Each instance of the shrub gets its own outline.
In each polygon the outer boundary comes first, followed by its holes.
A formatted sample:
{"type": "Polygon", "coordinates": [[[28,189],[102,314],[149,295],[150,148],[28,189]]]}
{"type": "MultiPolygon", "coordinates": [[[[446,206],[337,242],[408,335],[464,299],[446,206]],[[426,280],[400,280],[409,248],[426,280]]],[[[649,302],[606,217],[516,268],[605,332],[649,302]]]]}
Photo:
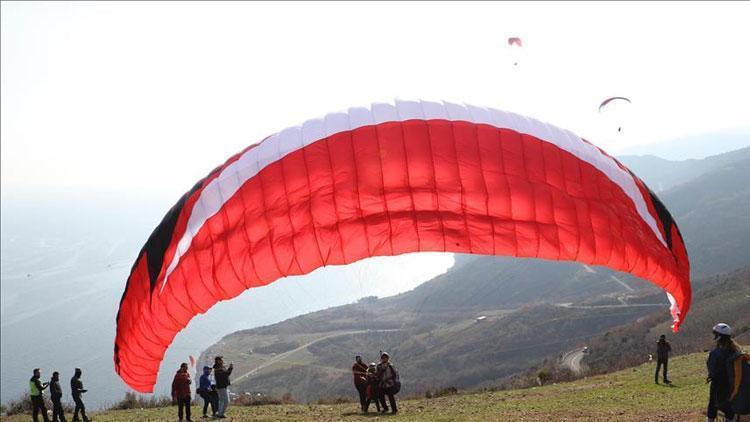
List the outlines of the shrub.
{"type": "Polygon", "coordinates": [[[20,397],[14,400],[9,401],[5,407],[5,411],[8,416],[20,414],[31,413],[32,409],[30,399],[30,393],[25,393],[20,397]]]}
{"type": "Polygon", "coordinates": [[[232,404],[239,406],[253,406],[276,405],[296,404],[296,403],[291,394],[287,392],[283,395],[280,398],[259,393],[255,394],[247,393],[237,396],[232,400],[232,404]]]}
{"type": "Polygon", "coordinates": [[[299,347],[299,343],[292,341],[283,341],[274,343],[264,346],[258,346],[252,349],[251,353],[270,354],[276,354],[285,352],[299,347]]]}
{"type": "Polygon", "coordinates": [[[425,398],[429,399],[458,394],[458,389],[454,386],[450,386],[432,391],[430,389],[426,390],[425,394],[425,398]]]}
{"type": "Polygon", "coordinates": [[[107,409],[110,410],[140,409],[151,408],[158,408],[171,406],[173,402],[171,398],[167,396],[153,396],[147,397],[142,395],[138,395],[132,392],[127,392],[124,398],[107,409]]]}
{"type": "Polygon", "coordinates": [[[539,382],[540,385],[544,385],[551,377],[551,374],[544,369],[541,369],[537,374],[537,378],[539,382]]]}
{"type": "Polygon", "coordinates": [[[330,405],[350,403],[355,402],[351,397],[343,396],[335,396],[333,397],[323,397],[317,400],[317,404],[322,405],[330,405]]]}

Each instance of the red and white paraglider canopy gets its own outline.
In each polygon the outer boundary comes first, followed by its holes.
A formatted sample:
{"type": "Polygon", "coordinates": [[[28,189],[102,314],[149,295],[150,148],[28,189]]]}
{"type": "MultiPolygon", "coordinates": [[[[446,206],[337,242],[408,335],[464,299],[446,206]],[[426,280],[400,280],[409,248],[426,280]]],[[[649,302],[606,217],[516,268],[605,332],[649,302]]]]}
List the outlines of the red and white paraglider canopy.
{"type": "Polygon", "coordinates": [[[657,197],[627,168],[595,146],[572,133],[527,117],[492,109],[454,104],[419,101],[399,101],[331,114],[279,132],[233,156],[187,192],[167,214],[145,244],[132,269],[118,312],[114,359],[116,371],[128,385],[141,392],[152,392],[161,360],[174,337],[196,315],[207,311],[219,301],[230,299],[251,288],[265,285],[286,276],[304,274],[326,265],[342,265],[373,256],[394,255],[418,251],[440,251],[564,260],[604,266],[641,277],[665,289],[673,302],[675,330],[690,308],[689,258],[677,226],[657,197]]]}

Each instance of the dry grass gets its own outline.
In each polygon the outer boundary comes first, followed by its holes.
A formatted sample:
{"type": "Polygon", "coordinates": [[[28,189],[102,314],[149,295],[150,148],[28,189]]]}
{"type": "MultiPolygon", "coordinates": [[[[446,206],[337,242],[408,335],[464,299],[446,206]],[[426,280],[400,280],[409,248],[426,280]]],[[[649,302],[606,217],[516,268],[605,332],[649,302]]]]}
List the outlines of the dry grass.
{"type": "MultiPolygon", "coordinates": [[[[587,421],[613,420],[622,421],[696,421],[703,420],[702,414],[708,392],[705,382],[704,354],[700,353],[675,358],[670,363],[671,377],[674,383],[671,387],[653,384],[653,365],[644,365],[610,374],[583,379],[573,382],[521,390],[467,393],[428,399],[409,399],[400,403],[400,412],[397,416],[363,415],[357,414],[357,404],[303,405],[276,405],[248,407],[233,406],[227,414],[235,421],[358,421],[380,419],[408,421],[426,420],[437,421],[492,421],[503,420],[526,421],[566,420],[587,421]]],[[[176,407],[155,409],[111,411],[94,414],[97,422],[152,421],[171,421],[176,419],[176,407]]],[[[3,418],[7,422],[25,421],[29,416],[3,418]]],[[[200,417],[200,410],[194,405],[192,414],[200,417]]]]}

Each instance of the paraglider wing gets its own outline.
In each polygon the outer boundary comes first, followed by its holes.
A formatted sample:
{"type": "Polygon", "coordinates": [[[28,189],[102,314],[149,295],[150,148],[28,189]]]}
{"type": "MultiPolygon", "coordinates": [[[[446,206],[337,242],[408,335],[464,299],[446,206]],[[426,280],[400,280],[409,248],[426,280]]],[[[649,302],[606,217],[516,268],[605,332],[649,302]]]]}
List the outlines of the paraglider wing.
{"type": "Polygon", "coordinates": [[[665,289],[674,302],[675,330],[690,308],[689,258],[675,222],[653,193],[621,163],[572,133],[521,115],[478,107],[419,101],[400,101],[328,115],[282,131],[230,158],[187,192],[167,214],[142,249],[130,273],[117,317],[114,362],[116,371],[127,384],[140,392],[152,392],[161,360],[174,337],[196,315],[208,311],[214,304],[289,275],[306,274],[324,265],[344,265],[367,257],[394,255],[419,251],[439,251],[541,258],[605,266],[641,277],[665,289]]]}
{"type": "Polygon", "coordinates": [[[521,38],[517,37],[509,37],[507,41],[508,45],[511,46],[515,46],[522,47],[523,45],[521,38]]]}
{"type": "Polygon", "coordinates": [[[601,112],[603,108],[613,101],[620,100],[625,101],[632,104],[631,100],[625,97],[611,97],[606,99],[599,105],[599,111],[601,112]]]}
{"type": "Polygon", "coordinates": [[[507,39],[507,43],[510,49],[514,68],[518,66],[521,54],[520,53],[521,49],[523,45],[521,38],[517,37],[510,37],[507,39]]]}

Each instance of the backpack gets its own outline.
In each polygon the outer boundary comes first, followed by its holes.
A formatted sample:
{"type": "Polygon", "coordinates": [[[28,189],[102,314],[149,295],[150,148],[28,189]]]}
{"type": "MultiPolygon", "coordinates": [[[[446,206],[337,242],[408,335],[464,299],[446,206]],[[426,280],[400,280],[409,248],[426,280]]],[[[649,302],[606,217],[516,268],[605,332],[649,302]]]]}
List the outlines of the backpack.
{"type": "Polygon", "coordinates": [[[737,353],[727,360],[727,370],[729,377],[730,395],[729,400],[732,410],[736,413],[741,415],[750,414],[750,354],[737,353]]]}
{"type": "Polygon", "coordinates": [[[393,371],[394,373],[394,384],[391,388],[391,394],[396,394],[400,392],[401,386],[400,378],[399,373],[392,365],[389,365],[393,371]]]}
{"type": "Polygon", "coordinates": [[[393,374],[393,378],[386,380],[380,380],[380,388],[387,392],[391,394],[397,394],[400,390],[401,386],[399,373],[389,362],[386,368],[390,368],[393,374]]]}

